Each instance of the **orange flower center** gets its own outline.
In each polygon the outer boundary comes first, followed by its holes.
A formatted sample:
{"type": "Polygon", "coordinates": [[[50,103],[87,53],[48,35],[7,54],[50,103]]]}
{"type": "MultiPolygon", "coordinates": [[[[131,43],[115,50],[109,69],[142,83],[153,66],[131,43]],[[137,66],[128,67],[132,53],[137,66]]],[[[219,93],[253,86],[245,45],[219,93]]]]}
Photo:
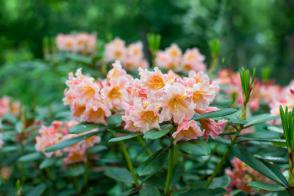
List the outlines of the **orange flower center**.
{"type": "Polygon", "coordinates": [[[76,106],[75,104],[75,107],[73,111],[73,116],[77,116],[77,117],[82,115],[82,114],[85,110],[86,109],[85,105],[81,105],[77,104],[76,106]]]}
{"type": "Polygon", "coordinates": [[[140,116],[143,121],[148,123],[152,123],[158,120],[158,117],[154,111],[143,111],[140,116]]]}
{"type": "Polygon", "coordinates": [[[185,96],[183,95],[176,95],[171,99],[169,100],[168,104],[168,108],[169,108],[174,111],[185,110],[187,107],[185,101],[185,96]]]}
{"type": "Polygon", "coordinates": [[[147,83],[147,85],[150,89],[155,90],[157,90],[163,88],[165,85],[163,78],[159,75],[154,75],[152,76],[151,76],[147,83]]]}
{"type": "Polygon", "coordinates": [[[181,131],[180,134],[183,138],[193,138],[195,135],[194,129],[192,127],[188,127],[190,128],[181,131]]]}
{"type": "Polygon", "coordinates": [[[92,110],[89,111],[89,119],[93,119],[100,118],[102,117],[102,119],[105,115],[105,113],[103,109],[101,108],[97,109],[96,111],[92,110]]]}
{"type": "Polygon", "coordinates": [[[108,97],[111,99],[117,99],[121,98],[121,93],[118,87],[116,87],[112,88],[112,90],[108,93],[108,97]]]}
{"type": "Polygon", "coordinates": [[[204,98],[204,92],[201,90],[197,90],[199,91],[195,91],[192,96],[193,102],[196,103],[203,100],[204,98]]]}
{"type": "Polygon", "coordinates": [[[82,88],[82,94],[88,99],[94,98],[93,97],[95,94],[95,89],[93,87],[89,86],[84,86],[86,87],[82,88]]]}

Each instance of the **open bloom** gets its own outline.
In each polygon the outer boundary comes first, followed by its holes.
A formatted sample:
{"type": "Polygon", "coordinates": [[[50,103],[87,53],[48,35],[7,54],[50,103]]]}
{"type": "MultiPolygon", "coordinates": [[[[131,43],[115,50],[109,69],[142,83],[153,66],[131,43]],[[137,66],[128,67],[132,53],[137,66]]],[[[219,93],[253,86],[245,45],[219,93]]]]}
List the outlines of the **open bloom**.
{"type": "Polygon", "coordinates": [[[69,78],[66,83],[68,87],[65,91],[64,103],[70,106],[72,113],[73,117],[80,119],[87,122],[105,123],[105,118],[111,115],[109,107],[105,102],[100,92],[103,85],[99,82],[94,80],[94,78],[87,76],[82,74],[80,68],[74,75],[71,73],[69,74],[69,78]]]}
{"type": "Polygon", "coordinates": [[[176,132],[173,133],[172,136],[175,140],[175,142],[177,142],[181,140],[185,140],[186,141],[196,139],[201,136],[203,135],[203,134],[199,126],[198,126],[196,121],[184,121],[178,125],[176,132]]]}
{"type": "MultiPolygon", "coordinates": [[[[217,121],[212,119],[206,118],[204,119],[200,119],[199,121],[203,130],[204,130],[204,134],[203,135],[206,140],[208,140],[209,136],[212,138],[216,138],[218,136],[223,132],[227,122],[228,121],[222,120],[217,121]]],[[[213,107],[209,107],[204,110],[200,109],[196,109],[196,112],[200,114],[203,114],[208,112],[212,112],[217,110],[217,108],[213,107]]]]}
{"type": "Polygon", "coordinates": [[[155,64],[160,67],[167,69],[171,69],[175,70],[188,72],[192,70],[197,71],[204,71],[206,70],[206,66],[204,62],[204,56],[200,53],[198,49],[196,48],[187,49],[183,55],[181,50],[176,44],[172,44],[169,48],[167,48],[163,51],[161,51],[157,52],[155,59],[155,64]]]}
{"type": "Polygon", "coordinates": [[[73,52],[78,53],[89,54],[94,52],[96,47],[96,35],[92,34],[84,33],[80,33],[78,34],[68,34],[70,35],[63,34],[59,34],[56,38],[56,42],[57,48],[61,51],[73,52]]]}
{"type": "MultiPolygon", "coordinates": [[[[61,150],[56,151],[53,153],[45,153],[46,148],[66,140],[82,135],[83,134],[69,134],[69,129],[78,123],[75,121],[63,122],[59,121],[55,121],[49,126],[43,126],[39,131],[39,133],[36,138],[36,150],[44,153],[47,157],[53,156],[57,156],[66,155],[63,162],[67,165],[79,162],[83,162],[87,160],[86,153],[87,149],[91,147],[95,144],[100,142],[100,137],[96,136],[92,136],[84,140],[74,144],[61,150]]],[[[87,133],[82,133],[85,134],[87,133]]]]}
{"type": "Polygon", "coordinates": [[[194,113],[195,105],[196,104],[192,103],[186,91],[185,86],[179,83],[174,83],[176,84],[168,84],[165,89],[165,93],[166,93],[162,98],[163,106],[162,113],[161,113],[164,120],[167,121],[173,119],[174,123],[179,123],[183,121],[185,119],[191,119],[194,113]]]}
{"type": "Polygon", "coordinates": [[[161,121],[160,113],[159,112],[160,106],[149,102],[148,100],[144,100],[139,98],[135,100],[134,100],[133,104],[128,106],[126,109],[125,114],[122,119],[126,122],[125,127],[125,129],[133,131],[136,131],[145,132],[153,128],[158,128],[159,130],[159,124],[161,121]]]}
{"type": "Polygon", "coordinates": [[[201,71],[205,71],[206,70],[206,66],[204,63],[204,61],[205,57],[201,54],[197,48],[193,48],[191,49],[187,49],[184,54],[182,58],[181,67],[182,65],[182,70],[187,71],[187,72],[191,70],[201,71]]]}
{"type": "Polygon", "coordinates": [[[140,67],[144,68],[148,67],[148,63],[144,58],[143,46],[142,42],[137,42],[133,43],[128,46],[127,47],[125,43],[122,39],[117,38],[112,41],[106,44],[104,58],[106,62],[112,62],[116,60],[119,60],[127,70],[135,70],[139,68],[140,67]]]}
{"type": "Polygon", "coordinates": [[[13,102],[9,97],[3,96],[5,97],[0,98],[0,118],[1,118],[6,114],[11,114],[17,116],[19,114],[20,110],[20,103],[18,102],[13,102]]]}
{"type": "Polygon", "coordinates": [[[105,49],[105,55],[104,53],[105,59],[108,63],[109,62],[113,61],[118,60],[122,61],[125,57],[126,53],[126,49],[125,42],[122,40],[118,38],[115,38],[114,40],[106,44],[105,49]]]}

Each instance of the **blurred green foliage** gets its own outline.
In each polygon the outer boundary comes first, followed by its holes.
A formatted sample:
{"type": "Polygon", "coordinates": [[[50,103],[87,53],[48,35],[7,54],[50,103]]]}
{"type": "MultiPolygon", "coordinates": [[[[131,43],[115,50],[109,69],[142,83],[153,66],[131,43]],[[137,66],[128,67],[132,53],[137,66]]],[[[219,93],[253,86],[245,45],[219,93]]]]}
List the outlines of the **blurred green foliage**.
{"type": "Polygon", "coordinates": [[[39,58],[43,57],[43,37],[55,37],[59,32],[67,33],[78,31],[96,32],[99,38],[107,39],[118,36],[128,41],[141,40],[146,41],[146,33],[159,33],[162,37],[162,47],[168,46],[171,42],[176,42],[183,48],[198,46],[210,62],[212,54],[210,54],[209,43],[211,39],[219,39],[221,43],[220,53],[224,66],[229,66],[235,69],[245,65],[271,69],[271,77],[275,77],[280,83],[287,83],[291,78],[294,72],[294,1],[288,0],[240,0],[236,1],[222,0],[128,0],[73,0],[69,1],[63,0],[5,0],[0,2],[0,63],[39,58]]]}

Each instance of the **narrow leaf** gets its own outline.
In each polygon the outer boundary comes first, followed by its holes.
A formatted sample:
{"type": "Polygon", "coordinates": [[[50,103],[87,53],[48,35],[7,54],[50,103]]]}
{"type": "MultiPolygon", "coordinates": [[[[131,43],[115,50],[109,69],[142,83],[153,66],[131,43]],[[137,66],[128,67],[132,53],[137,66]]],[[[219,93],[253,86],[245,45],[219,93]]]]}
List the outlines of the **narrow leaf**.
{"type": "Polygon", "coordinates": [[[92,136],[97,135],[97,132],[99,131],[94,131],[96,132],[92,132],[82,135],[66,140],[65,140],[50,147],[45,150],[47,152],[51,152],[59,150],[72,145],[79,142],[84,140],[92,136]]]}
{"type": "Polygon", "coordinates": [[[267,183],[252,181],[254,182],[250,182],[248,185],[255,188],[264,190],[274,192],[281,191],[285,190],[285,188],[277,184],[267,184],[267,183]]]}
{"type": "Polygon", "coordinates": [[[238,110],[231,108],[225,108],[227,109],[222,109],[217,111],[205,113],[201,115],[197,114],[196,113],[192,119],[194,120],[198,120],[208,118],[214,118],[223,117],[234,113],[238,110]]]}
{"type": "Polygon", "coordinates": [[[109,143],[122,141],[131,139],[136,137],[140,135],[141,135],[141,133],[138,133],[134,134],[130,134],[118,137],[113,138],[108,141],[109,143]]]}
{"type": "Polygon", "coordinates": [[[98,127],[98,125],[96,124],[81,124],[77,125],[71,128],[69,131],[71,134],[76,134],[81,133],[95,129],[99,128],[98,127]]]}
{"type": "Polygon", "coordinates": [[[268,114],[260,114],[262,115],[253,116],[249,118],[247,122],[244,126],[247,127],[262,123],[264,123],[268,121],[273,120],[278,118],[279,117],[274,115],[268,114]]]}

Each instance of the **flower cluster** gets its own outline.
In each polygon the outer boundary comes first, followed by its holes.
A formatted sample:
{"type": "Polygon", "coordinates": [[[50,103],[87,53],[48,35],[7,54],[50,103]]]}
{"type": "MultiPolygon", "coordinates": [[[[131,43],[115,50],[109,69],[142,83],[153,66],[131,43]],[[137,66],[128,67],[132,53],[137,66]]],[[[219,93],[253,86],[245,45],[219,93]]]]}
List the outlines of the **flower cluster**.
{"type": "Polygon", "coordinates": [[[222,132],[225,125],[225,121],[217,121],[210,119],[203,119],[199,121],[199,125],[196,121],[191,120],[195,112],[201,114],[217,110],[217,108],[209,107],[210,104],[214,99],[218,91],[218,84],[210,80],[206,73],[190,71],[188,77],[181,77],[172,71],[164,74],[157,67],[152,71],[141,68],[139,70],[139,78],[134,78],[124,70],[118,61],[113,64],[113,68],[109,71],[105,80],[96,80],[88,76],[83,75],[79,69],[75,75],[71,73],[67,82],[68,89],[65,90],[65,94],[64,103],[70,106],[73,116],[82,121],[100,123],[106,123],[106,118],[110,116],[112,112],[123,114],[124,128],[129,131],[134,132],[145,132],[155,128],[159,129],[162,122],[171,122],[177,125],[177,130],[173,133],[174,141],[195,139],[203,135],[207,140],[209,136],[216,137],[222,132]]]}
{"type": "Polygon", "coordinates": [[[84,33],[81,33],[77,34],[59,34],[56,38],[56,42],[57,48],[61,51],[73,52],[76,53],[89,54],[94,52],[96,47],[96,35],[92,34],[84,33]]]}
{"type": "Polygon", "coordinates": [[[197,48],[195,48],[187,49],[184,54],[181,50],[176,44],[172,44],[169,48],[167,48],[163,51],[158,51],[156,55],[155,62],[156,65],[163,68],[168,69],[170,69],[178,71],[183,71],[187,72],[192,70],[197,71],[204,71],[206,70],[206,66],[204,62],[205,57],[201,54],[197,48]]]}
{"type": "MultiPolygon", "coordinates": [[[[278,101],[284,102],[285,98],[286,92],[290,92],[289,89],[290,87],[286,88],[282,88],[282,87],[270,81],[265,82],[261,82],[257,80],[256,79],[255,84],[252,93],[250,97],[249,106],[252,111],[255,111],[260,108],[260,103],[264,103],[272,108],[274,107],[275,103],[278,103],[277,106],[277,110],[278,109],[280,104],[278,101]]],[[[218,80],[221,85],[223,85],[224,92],[228,95],[232,97],[235,96],[237,104],[241,105],[242,103],[242,88],[241,84],[240,75],[239,74],[232,71],[233,70],[224,69],[219,72],[218,76],[218,80]]],[[[279,113],[271,112],[277,114],[279,113]]],[[[289,100],[288,97],[287,100],[289,100]]]]}
{"type": "Polygon", "coordinates": [[[20,112],[20,104],[19,102],[15,102],[11,101],[12,100],[8,97],[2,97],[0,100],[0,118],[1,118],[6,114],[11,114],[17,116],[20,112]]]}
{"type": "Polygon", "coordinates": [[[246,193],[250,194],[255,195],[257,190],[247,185],[251,182],[255,181],[267,183],[271,183],[271,180],[270,180],[264,176],[248,166],[237,158],[232,158],[231,163],[233,167],[232,169],[226,169],[226,173],[229,178],[230,176],[231,182],[227,189],[228,193],[235,189],[241,190],[246,193]]]}
{"type": "Polygon", "coordinates": [[[122,63],[125,69],[130,70],[135,70],[139,68],[139,67],[144,68],[148,67],[148,63],[144,58],[143,45],[140,41],[130,44],[127,47],[124,41],[118,38],[117,38],[112,41],[106,44],[105,49],[104,60],[107,62],[113,62],[116,60],[120,60],[122,63]]]}
{"type": "Polygon", "coordinates": [[[65,140],[79,136],[79,134],[69,134],[69,129],[78,123],[74,121],[67,122],[55,121],[48,127],[44,126],[39,130],[39,134],[36,138],[36,150],[45,153],[45,155],[49,157],[53,155],[56,156],[67,155],[64,159],[64,164],[68,165],[79,162],[84,162],[87,160],[86,153],[87,149],[91,147],[95,144],[100,142],[100,137],[96,136],[93,136],[86,139],[61,150],[56,151],[53,153],[46,153],[45,150],[49,147],[58,143],[65,140]]]}

